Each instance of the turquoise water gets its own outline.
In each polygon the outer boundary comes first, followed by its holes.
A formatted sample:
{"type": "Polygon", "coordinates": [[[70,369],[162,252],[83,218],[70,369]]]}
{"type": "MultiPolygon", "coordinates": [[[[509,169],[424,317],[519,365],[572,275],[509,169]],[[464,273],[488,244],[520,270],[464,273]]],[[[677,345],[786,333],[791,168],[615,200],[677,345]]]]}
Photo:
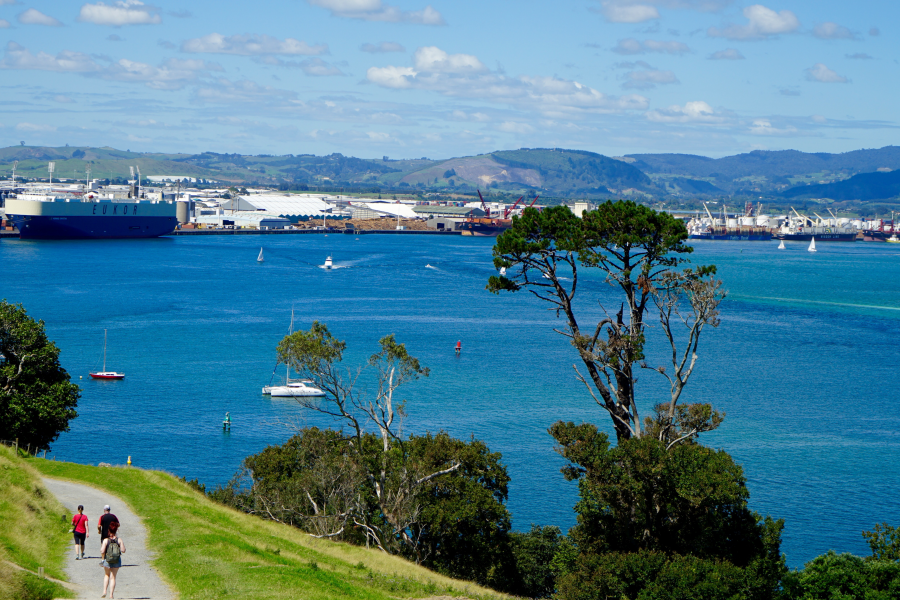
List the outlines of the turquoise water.
{"type": "MultiPolygon", "coordinates": [[[[84,388],[78,417],[52,448],[57,458],[85,463],[124,463],[129,455],[137,466],[160,469],[210,484],[224,483],[238,470],[242,457],[290,437],[292,427],[324,423],[298,410],[291,400],[262,397],[259,389],[271,379],[277,342],[287,333],[293,306],[298,329],[318,319],[348,343],[347,366],[362,363],[384,334],[393,333],[431,370],[431,376],[407,387],[409,432],[444,429],[459,437],[477,436],[502,454],[512,477],[509,504],[517,529],[534,523],[572,526],[576,489],[558,473],[561,462],[545,429],[556,420],[593,421],[609,430],[606,419],[573,376],[574,352],[552,328],[562,323],[528,294],[495,296],[483,290],[491,268],[489,238],[331,235],[327,236],[246,236],[186,237],[131,241],[41,242],[2,240],[0,254],[6,269],[0,283],[0,297],[24,304],[62,349],[62,364],[84,388]],[[91,381],[87,372],[100,368],[104,328],[109,330],[107,369],[125,372],[125,380],[114,382],[91,381]],[[220,422],[229,410],[234,430],[223,434],[220,422]],[[333,254],[336,270],[317,267],[333,254]],[[255,262],[262,243],[267,262],[255,262]],[[454,356],[456,340],[462,340],[462,355],[454,356]]],[[[859,532],[883,521],[900,524],[900,472],[895,465],[900,439],[896,368],[900,354],[900,249],[888,244],[821,244],[814,255],[798,242],[779,252],[773,242],[697,242],[694,262],[716,264],[731,294],[723,305],[722,326],[704,334],[696,373],[687,390],[687,400],[711,402],[728,414],[723,426],[703,441],[728,451],[745,467],[754,509],[786,520],[783,549],[793,567],[829,549],[865,554],[867,548],[859,532]]],[[[596,277],[584,280],[581,310],[597,316],[597,295],[617,309],[613,296],[596,277]]],[[[644,412],[665,393],[658,376],[648,371],[641,379],[644,412]]]]}

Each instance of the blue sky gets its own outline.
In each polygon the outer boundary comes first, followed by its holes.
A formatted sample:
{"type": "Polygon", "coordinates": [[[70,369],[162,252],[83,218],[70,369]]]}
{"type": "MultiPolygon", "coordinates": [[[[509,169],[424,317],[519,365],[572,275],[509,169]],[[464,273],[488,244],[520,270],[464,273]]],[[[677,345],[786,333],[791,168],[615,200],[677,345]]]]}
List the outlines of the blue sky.
{"type": "Polygon", "coordinates": [[[504,0],[259,0],[255,2],[196,1],[148,3],[132,0],[85,2],[0,0],[0,144],[111,146],[135,151],[342,154],[365,157],[442,158],[524,147],[566,147],[614,155],[649,152],[676,152],[721,156],[758,149],[796,149],[811,152],[839,152],[896,144],[898,129],[896,110],[900,73],[896,35],[900,4],[886,1],[788,0],[756,4],[725,0],[504,0]]]}

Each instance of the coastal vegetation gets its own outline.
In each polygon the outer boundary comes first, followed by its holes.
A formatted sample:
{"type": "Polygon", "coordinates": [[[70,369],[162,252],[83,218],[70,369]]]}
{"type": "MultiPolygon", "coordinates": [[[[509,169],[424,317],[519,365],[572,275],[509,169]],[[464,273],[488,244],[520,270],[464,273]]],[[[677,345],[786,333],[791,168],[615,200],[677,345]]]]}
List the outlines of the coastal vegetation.
{"type": "Polygon", "coordinates": [[[78,386],[70,382],[70,376],[59,362],[59,348],[47,338],[43,321],[36,321],[28,315],[24,307],[1,300],[0,305],[0,416],[0,440],[18,441],[18,445],[34,452],[47,449],[60,433],[69,430],[69,421],[77,416],[76,408],[80,393],[78,386]]]}
{"type": "MultiPolygon", "coordinates": [[[[192,486],[169,474],[126,467],[99,467],[31,458],[28,464],[46,476],[78,482],[106,490],[123,500],[142,520],[148,532],[148,547],[156,556],[153,565],[183,600],[201,600],[224,598],[272,600],[303,598],[309,600],[356,598],[371,600],[449,596],[479,599],[500,598],[500,594],[472,583],[448,578],[403,559],[377,550],[313,537],[293,527],[248,515],[213,501],[192,486]]],[[[59,523],[59,512],[53,514],[54,523],[59,523]]],[[[0,498],[5,498],[6,491],[0,488],[0,498]]]]}
{"type": "Polygon", "coordinates": [[[41,567],[45,575],[54,579],[65,579],[63,569],[65,552],[71,540],[70,527],[64,507],[42,486],[39,473],[21,457],[17,457],[13,449],[0,444],[0,521],[3,525],[0,529],[0,600],[47,600],[71,597],[70,592],[52,580],[37,576],[41,567]]]}

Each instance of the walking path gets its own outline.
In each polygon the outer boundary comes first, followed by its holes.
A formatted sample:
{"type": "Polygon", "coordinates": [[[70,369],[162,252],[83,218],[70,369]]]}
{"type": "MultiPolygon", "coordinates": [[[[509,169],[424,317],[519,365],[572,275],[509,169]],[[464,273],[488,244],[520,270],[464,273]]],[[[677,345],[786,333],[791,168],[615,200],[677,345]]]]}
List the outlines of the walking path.
{"type": "Polygon", "coordinates": [[[108,504],[120,523],[119,534],[122,538],[127,550],[122,556],[122,567],[117,574],[116,599],[173,600],[178,597],[160,578],[157,571],[149,563],[153,557],[146,547],[146,530],[138,517],[119,499],[106,492],[90,486],[48,478],[42,478],[43,483],[71,513],[75,513],[79,504],[84,505],[84,514],[89,517],[88,537],[85,546],[85,560],[75,560],[74,540],[67,549],[67,564],[65,570],[71,583],[77,585],[78,600],[99,598],[103,587],[104,570],[100,565],[100,536],[96,530],[98,519],[103,513],[103,506],[108,504]]]}

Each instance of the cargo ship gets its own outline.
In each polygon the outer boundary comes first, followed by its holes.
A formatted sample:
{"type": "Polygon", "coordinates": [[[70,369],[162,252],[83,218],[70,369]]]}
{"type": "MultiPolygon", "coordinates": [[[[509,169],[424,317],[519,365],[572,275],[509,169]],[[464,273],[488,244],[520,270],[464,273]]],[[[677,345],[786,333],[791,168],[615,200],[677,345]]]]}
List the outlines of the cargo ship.
{"type": "Polygon", "coordinates": [[[133,199],[119,200],[100,198],[97,193],[71,194],[58,194],[48,191],[48,193],[22,193],[6,199],[5,210],[7,217],[19,231],[20,239],[46,239],[50,240],[81,239],[148,238],[165,235],[175,230],[178,222],[176,215],[177,206],[175,202],[133,199]]]}
{"type": "Polygon", "coordinates": [[[814,238],[818,241],[822,242],[829,241],[852,242],[856,241],[857,237],[857,229],[850,227],[809,225],[807,226],[790,224],[783,226],[775,236],[777,239],[787,241],[809,241],[814,238]]]}
{"type": "Polygon", "coordinates": [[[713,227],[709,226],[704,228],[696,228],[689,230],[689,239],[721,240],[734,241],[768,241],[772,239],[772,233],[768,228],[755,226],[719,227],[713,227]]]}
{"type": "Polygon", "coordinates": [[[479,236],[494,237],[507,230],[512,226],[512,220],[487,217],[468,217],[466,220],[458,224],[458,228],[463,236],[479,236]]]}

